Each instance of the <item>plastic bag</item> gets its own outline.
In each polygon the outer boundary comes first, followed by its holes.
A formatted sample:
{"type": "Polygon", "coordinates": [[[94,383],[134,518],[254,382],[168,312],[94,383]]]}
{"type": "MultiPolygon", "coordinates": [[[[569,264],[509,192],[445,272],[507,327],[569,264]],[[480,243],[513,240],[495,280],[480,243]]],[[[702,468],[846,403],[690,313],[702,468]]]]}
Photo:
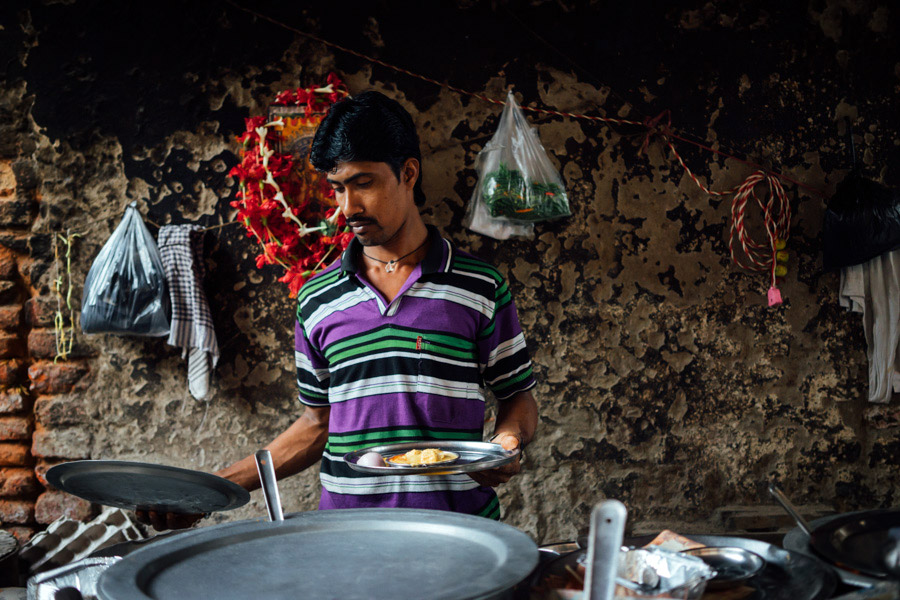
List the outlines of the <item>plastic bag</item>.
{"type": "Polygon", "coordinates": [[[107,333],[152,336],[163,336],[169,333],[170,304],[162,265],[156,243],[145,226],[136,206],[135,202],[127,207],[123,219],[101,250],[91,267],[85,281],[82,302],[81,326],[84,333],[107,333]]]}
{"type": "Polygon", "coordinates": [[[864,263],[882,254],[900,248],[900,192],[863,177],[858,170],[853,169],[838,186],[834,195],[828,200],[823,225],[823,256],[824,270],[828,271],[864,263]]]}
{"type": "Polygon", "coordinates": [[[483,223],[485,214],[491,220],[502,220],[494,226],[501,227],[505,224],[514,236],[529,232],[521,225],[560,218],[571,214],[563,181],[546,154],[535,129],[529,125],[510,90],[496,133],[479,155],[479,179],[469,210],[470,229],[480,231],[474,225],[479,218],[483,223]]]}

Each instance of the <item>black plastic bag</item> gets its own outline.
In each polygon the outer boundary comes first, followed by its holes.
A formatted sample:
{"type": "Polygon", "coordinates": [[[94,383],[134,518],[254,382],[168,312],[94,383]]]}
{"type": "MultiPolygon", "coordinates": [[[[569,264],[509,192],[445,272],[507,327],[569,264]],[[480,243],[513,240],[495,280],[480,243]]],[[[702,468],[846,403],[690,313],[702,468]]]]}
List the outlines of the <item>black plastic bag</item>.
{"type": "Polygon", "coordinates": [[[162,265],[156,243],[146,228],[133,202],[126,209],[124,217],[94,261],[85,281],[82,302],[81,326],[84,333],[107,333],[149,336],[163,336],[169,333],[170,303],[162,265]]]}
{"type": "Polygon", "coordinates": [[[900,248],[900,193],[863,177],[855,168],[838,186],[836,192],[827,202],[823,228],[823,256],[824,270],[829,271],[864,263],[887,252],[900,248]]]}

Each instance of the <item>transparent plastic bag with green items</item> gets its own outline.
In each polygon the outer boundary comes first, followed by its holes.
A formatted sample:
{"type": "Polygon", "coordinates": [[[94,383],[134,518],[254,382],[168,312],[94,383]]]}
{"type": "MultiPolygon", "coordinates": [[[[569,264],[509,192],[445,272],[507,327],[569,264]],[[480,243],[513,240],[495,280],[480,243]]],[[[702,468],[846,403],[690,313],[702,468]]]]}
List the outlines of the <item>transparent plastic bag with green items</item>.
{"type": "Polygon", "coordinates": [[[473,196],[473,203],[481,203],[489,218],[508,221],[512,224],[526,224],[566,217],[571,214],[567,196],[561,176],[551,162],[538,137],[536,129],[529,125],[510,91],[496,134],[480,153],[478,163],[479,181],[473,196]]]}

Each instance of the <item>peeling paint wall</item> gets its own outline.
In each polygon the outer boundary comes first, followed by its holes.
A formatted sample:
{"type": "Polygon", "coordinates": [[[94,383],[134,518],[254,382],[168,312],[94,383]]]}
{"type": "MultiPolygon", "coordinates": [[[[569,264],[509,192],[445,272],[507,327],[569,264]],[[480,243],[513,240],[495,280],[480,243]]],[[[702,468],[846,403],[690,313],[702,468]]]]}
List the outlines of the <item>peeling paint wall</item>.
{"type": "MultiPolygon", "coordinates": [[[[277,91],[318,81],[332,69],[343,75],[352,93],[377,88],[406,105],[419,128],[424,159],[425,219],[463,247],[491,261],[509,278],[537,369],[541,424],[524,473],[503,489],[504,518],[544,541],[571,537],[586,527],[590,505],[605,496],[627,503],[633,527],[723,528],[722,509],[769,505],[764,484],[774,476],[801,505],[847,510],[898,504],[898,405],[866,405],[867,365],[860,319],[838,307],[836,275],[819,272],[823,199],[790,186],[794,217],[784,307],[766,308],[764,276],[736,270],[728,255],[730,200],[703,194],[656,140],[642,157],[640,130],[529,115],[567,184],[574,215],[564,221],[537,225],[534,239],[501,242],[466,231],[460,223],[477,177],[474,160],[497,126],[500,109],[334,51],[219,3],[111,3],[77,0],[4,7],[0,43],[5,61],[0,99],[0,149],[5,157],[28,162],[38,183],[39,214],[30,233],[79,232],[73,269],[78,286],[130,200],[154,223],[223,223],[232,220],[235,182],[229,178],[245,116],[262,113],[277,91]]],[[[740,151],[815,188],[831,191],[849,170],[847,118],[867,176],[899,185],[900,132],[896,104],[900,83],[896,8],[886,2],[821,0],[799,3],[683,2],[663,10],[642,2],[614,7],[563,0],[531,3],[440,3],[425,14],[417,3],[353,3],[331,8],[269,2],[256,8],[295,26],[410,69],[500,99],[511,85],[524,105],[641,120],[670,108],[674,127],[725,152],[740,151]]],[[[65,397],[89,457],[144,460],[214,471],[262,446],[299,415],[291,359],[293,306],[275,270],[257,271],[254,246],[232,225],[206,234],[207,285],[222,355],[208,407],[187,395],[184,360],[160,339],[78,336],[90,359],[91,384],[65,397]]],[[[678,149],[705,184],[722,191],[743,182],[751,168],[680,143],[678,149]]],[[[287,511],[314,509],[318,496],[317,474],[313,470],[281,484],[287,511]]],[[[53,256],[36,257],[26,279],[36,295],[52,295],[53,256]]],[[[262,499],[255,493],[253,505],[219,519],[263,515],[262,499]]]]}

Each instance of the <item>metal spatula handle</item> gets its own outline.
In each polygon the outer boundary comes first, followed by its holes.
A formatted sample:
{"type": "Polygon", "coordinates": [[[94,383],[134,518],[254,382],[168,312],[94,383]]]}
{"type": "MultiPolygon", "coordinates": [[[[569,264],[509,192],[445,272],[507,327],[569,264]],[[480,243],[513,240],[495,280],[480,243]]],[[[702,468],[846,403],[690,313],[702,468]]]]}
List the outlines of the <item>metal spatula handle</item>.
{"type": "Polygon", "coordinates": [[[588,562],[585,585],[588,600],[612,600],[614,594],[620,549],[622,544],[627,513],[626,506],[617,500],[606,500],[594,506],[592,511],[588,551],[588,562]]]}
{"type": "Polygon", "coordinates": [[[805,532],[808,537],[812,538],[812,529],[805,519],[802,517],[794,506],[775,483],[770,483],[769,488],[769,492],[776,500],[795,521],[800,528],[805,532]]]}
{"type": "Polygon", "coordinates": [[[272,458],[270,450],[260,450],[255,453],[256,462],[258,471],[270,521],[283,521],[284,517],[272,458]]]}

